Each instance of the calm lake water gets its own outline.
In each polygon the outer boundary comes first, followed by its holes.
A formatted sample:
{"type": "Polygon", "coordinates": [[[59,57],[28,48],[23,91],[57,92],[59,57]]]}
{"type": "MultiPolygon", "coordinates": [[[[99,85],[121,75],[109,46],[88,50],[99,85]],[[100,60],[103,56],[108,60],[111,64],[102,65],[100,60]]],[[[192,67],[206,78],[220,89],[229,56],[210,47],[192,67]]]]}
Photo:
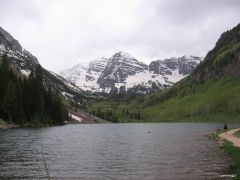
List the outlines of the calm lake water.
{"type": "MultiPolygon", "coordinates": [[[[223,124],[185,123],[161,123],[159,124],[113,124],[69,125],[56,127],[32,129],[26,128],[0,130],[0,179],[49,179],[85,179],[171,179],[189,179],[218,178],[220,174],[226,173],[230,160],[222,150],[220,150],[216,142],[208,139],[206,135],[219,128],[222,128],[223,124]]],[[[233,127],[238,125],[231,125],[233,127]]]]}

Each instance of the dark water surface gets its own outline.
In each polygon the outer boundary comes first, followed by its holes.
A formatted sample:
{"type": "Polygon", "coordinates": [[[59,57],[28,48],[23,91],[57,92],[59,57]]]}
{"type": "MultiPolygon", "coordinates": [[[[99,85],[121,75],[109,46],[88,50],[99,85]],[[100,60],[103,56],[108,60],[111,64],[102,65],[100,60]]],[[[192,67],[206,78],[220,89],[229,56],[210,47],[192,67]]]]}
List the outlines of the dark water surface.
{"type": "Polygon", "coordinates": [[[224,174],[228,168],[230,159],[219,148],[216,142],[210,140],[205,136],[218,128],[222,128],[223,124],[185,123],[163,123],[159,124],[102,124],[80,125],[71,125],[56,127],[32,129],[26,129],[22,128],[16,129],[0,130],[0,179],[49,179],[85,179],[170,179],[191,179],[218,178],[220,174],[224,174]]]}

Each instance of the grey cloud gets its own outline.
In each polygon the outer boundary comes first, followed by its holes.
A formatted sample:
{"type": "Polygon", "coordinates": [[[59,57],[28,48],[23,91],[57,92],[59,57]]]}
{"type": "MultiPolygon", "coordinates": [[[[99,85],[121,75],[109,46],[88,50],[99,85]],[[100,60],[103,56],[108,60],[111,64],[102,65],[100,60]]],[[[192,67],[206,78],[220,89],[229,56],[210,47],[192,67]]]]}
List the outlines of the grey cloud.
{"type": "Polygon", "coordinates": [[[155,14],[159,17],[163,17],[168,19],[168,21],[175,23],[182,23],[187,22],[194,23],[194,21],[196,21],[195,23],[199,23],[195,20],[198,20],[208,17],[212,15],[221,14],[225,14],[229,12],[227,11],[239,11],[240,7],[240,1],[238,0],[210,0],[206,1],[194,0],[171,0],[167,1],[155,1],[155,2],[151,4],[154,6],[154,10],[155,14]]]}
{"type": "Polygon", "coordinates": [[[0,5],[1,3],[0,9],[0,13],[1,15],[0,20],[2,21],[7,18],[10,18],[16,16],[20,16],[25,19],[40,20],[41,12],[39,8],[39,3],[35,0],[32,1],[28,0],[10,0],[4,1],[6,0],[0,0],[0,5]]]}

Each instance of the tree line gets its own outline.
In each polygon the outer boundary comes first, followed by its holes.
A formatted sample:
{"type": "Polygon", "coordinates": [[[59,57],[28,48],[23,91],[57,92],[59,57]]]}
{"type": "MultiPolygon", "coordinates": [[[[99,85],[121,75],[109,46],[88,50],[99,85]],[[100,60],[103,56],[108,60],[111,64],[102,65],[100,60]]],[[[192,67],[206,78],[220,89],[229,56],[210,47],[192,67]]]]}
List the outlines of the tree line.
{"type": "Polygon", "coordinates": [[[31,72],[28,78],[17,75],[9,65],[9,61],[7,55],[4,55],[0,63],[0,118],[6,120],[4,121],[20,124],[48,125],[59,124],[63,124],[68,117],[67,109],[63,103],[61,98],[56,91],[52,90],[51,87],[47,87],[43,85],[43,77],[41,65],[37,65],[34,72],[31,72]]]}
{"type": "Polygon", "coordinates": [[[112,105],[112,108],[106,109],[98,108],[96,112],[94,109],[91,113],[96,116],[106,120],[114,123],[118,123],[121,122],[120,115],[120,114],[127,119],[136,120],[142,120],[144,117],[142,113],[138,112],[131,112],[127,109],[122,109],[122,110],[117,108],[116,106],[112,105]]]}

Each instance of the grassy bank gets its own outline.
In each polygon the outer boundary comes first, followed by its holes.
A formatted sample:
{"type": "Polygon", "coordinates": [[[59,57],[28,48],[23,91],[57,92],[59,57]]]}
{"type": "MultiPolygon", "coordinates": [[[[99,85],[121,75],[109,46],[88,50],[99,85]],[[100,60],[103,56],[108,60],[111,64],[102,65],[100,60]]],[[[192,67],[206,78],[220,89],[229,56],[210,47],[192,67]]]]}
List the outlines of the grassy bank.
{"type": "MultiPolygon", "coordinates": [[[[240,148],[237,147],[232,144],[232,143],[225,140],[220,139],[219,134],[223,133],[225,131],[222,129],[218,129],[218,130],[210,135],[210,138],[217,141],[224,151],[225,152],[231,157],[232,161],[232,162],[229,167],[229,173],[235,175],[236,173],[237,177],[233,179],[240,179],[240,148]]],[[[236,132],[239,133],[239,132],[240,131],[236,132]]]]}
{"type": "Polygon", "coordinates": [[[219,129],[215,132],[214,132],[208,136],[210,137],[210,138],[214,140],[219,140],[220,139],[219,134],[224,132],[224,130],[223,129],[219,129]]]}
{"type": "Polygon", "coordinates": [[[234,179],[240,179],[240,148],[233,146],[233,144],[227,141],[225,141],[224,146],[224,151],[232,158],[233,162],[230,166],[230,172],[234,174],[237,174],[237,177],[234,179]]]}

